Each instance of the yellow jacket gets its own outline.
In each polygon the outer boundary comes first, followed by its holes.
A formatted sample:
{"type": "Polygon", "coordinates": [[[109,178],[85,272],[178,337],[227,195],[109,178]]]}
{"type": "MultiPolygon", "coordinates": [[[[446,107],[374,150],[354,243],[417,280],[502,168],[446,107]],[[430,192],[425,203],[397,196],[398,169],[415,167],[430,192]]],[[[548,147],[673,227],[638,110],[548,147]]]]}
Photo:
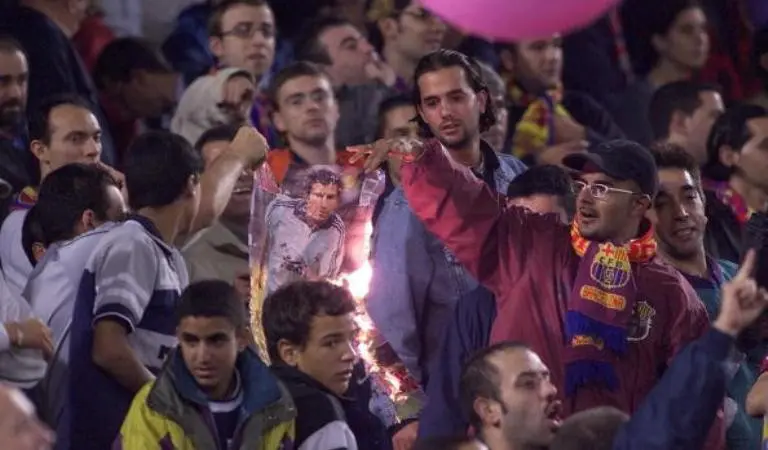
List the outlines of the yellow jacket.
{"type": "MultiPolygon", "coordinates": [[[[182,360],[180,353],[176,351],[171,356],[156,380],[147,384],[137,393],[121,428],[115,448],[125,450],[219,450],[218,439],[205,395],[200,390],[182,360]]],[[[250,348],[238,356],[238,369],[243,385],[242,418],[231,448],[239,450],[289,450],[293,448],[296,411],[289,393],[250,348]]]]}

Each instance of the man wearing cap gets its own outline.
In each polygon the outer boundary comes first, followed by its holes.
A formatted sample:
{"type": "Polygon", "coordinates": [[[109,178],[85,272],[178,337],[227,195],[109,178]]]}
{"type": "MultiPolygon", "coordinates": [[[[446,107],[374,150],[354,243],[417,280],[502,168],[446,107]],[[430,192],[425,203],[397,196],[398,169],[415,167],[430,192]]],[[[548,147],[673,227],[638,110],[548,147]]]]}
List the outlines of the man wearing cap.
{"type": "MultiPolygon", "coordinates": [[[[564,164],[577,172],[574,187],[578,194],[576,221],[570,226],[562,225],[556,215],[537,215],[517,206],[505,207],[498,196],[461,165],[452,161],[437,141],[402,140],[377,143],[369,148],[371,155],[365,165],[371,167],[390,155],[403,159],[402,184],[409,205],[431,233],[437,236],[479,282],[496,295],[498,314],[491,331],[491,343],[509,340],[526,342],[551,370],[552,381],[565,398],[563,411],[567,414],[607,404],[632,413],[656,383],[670,360],[686,344],[702,335],[708,327],[706,311],[689,284],[673,269],[657,260],[653,231],[645,217],[657,189],[656,165],[648,150],[630,141],[610,141],[596,146],[591,152],[566,156],[564,164]]],[[[722,419],[718,419],[706,448],[722,449],[724,440],[722,419]]]]}

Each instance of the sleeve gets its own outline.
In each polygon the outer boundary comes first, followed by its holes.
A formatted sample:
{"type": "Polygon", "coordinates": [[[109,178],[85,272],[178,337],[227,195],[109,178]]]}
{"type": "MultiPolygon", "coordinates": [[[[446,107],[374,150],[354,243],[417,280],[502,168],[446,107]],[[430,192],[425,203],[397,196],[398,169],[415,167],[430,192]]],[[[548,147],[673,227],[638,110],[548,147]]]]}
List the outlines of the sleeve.
{"type": "Polygon", "coordinates": [[[9,336],[6,328],[3,324],[0,328],[0,353],[9,350],[11,347],[10,337],[9,336]]]}
{"type": "Polygon", "coordinates": [[[556,252],[561,240],[557,239],[557,232],[564,230],[554,215],[538,215],[518,207],[506,208],[504,199],[493,192],[468,169],[451,161],[437,141],[428,141],[426,152],[415,162],[404,164],[401,172],[403,189],[413,212],[424,224],[426,229],[442,241],[476,280],[498,294],[517,280],[525,270],[526,261],[536,252],[556,252]]]}
{"type": "Polygon", "coordinates": [[[40,351],[28,349],[13,349],[8,351],[0,353],[0,381],[11,384],[22,389],[30,389],[36,385],[45,375],[48,366],[40,351]]]}
{"type": "Polygon", "coordinates": [[[298,450],[357,450],[357,443],[354,435],[346,422],[339,420],[329,423],[311,435],[299,446],[298,450]]]}
{"type": "Polygon", "coordinates": [[[333,232],[329,234],[329,239],[327,251],[322,252],[320,266],[320,277],[325,278],[335,278],[339,276],[345,253],[345,235],[346,237],[345,225],[339,217],[338,220],[334,220],[333,232]]]}
{"type": "Polygon", "coordinates": [[[94,325],[99,321],[107,318],[116,320],[125,325],[129,332],[133,331],[142,317],[151,299],[156,282],[159,265],[153,243],[140,239],[128,239],[122,238],[110,243],[105,249],[103,254],[96,256],[97,264],[94,271],[95,279],[94,325]]]}
{"type": "Polygon", "coordinates": [[[713,329],[701,338],[684,348],[674,359],[664,375],[634,413],[630,421],[620,429],[614,441],[612,450],[633,450],[698,449],[710,444],[706,431],[712,428],[715,423],[725,395],[727,379],[723,364],[727,358],[733,342],[731,338],[713,329]]]}
{"type": "Polygon", "coordinates": [[[373,257],[374,272],[367,300],[368,311],[378,330],[389,344],[411,374],[419,381],[423,378],[420,364],[421,344],[419,317],[426,300],[429,283],[433,270],[424,239],[424,228],[410,212],[404,201],[402,204],[395,204],[380,216],[373,257]]]}
{"type": "Polygon", "coordinates": [[[622,139],[626,137],[623,132],[615,122],[611,114],[591,97],[585,94],[573,93],[569,93],[564,101],[564,105],[567,109],[579,123],[587,129],[587,139],[591,142],[601,142],[616,139],[622,139]]]}
{"type": "Polygon", "coordinates": [[[120,429],[119,433],[113,446],[113,450],[141,450],[152,449],[175,450],[183,447],[173,441],[173,437],[166,426],[166,419],[148,407],[147,398],[153,383],[149,383],[140,390],[135,397],[120,429]]]}

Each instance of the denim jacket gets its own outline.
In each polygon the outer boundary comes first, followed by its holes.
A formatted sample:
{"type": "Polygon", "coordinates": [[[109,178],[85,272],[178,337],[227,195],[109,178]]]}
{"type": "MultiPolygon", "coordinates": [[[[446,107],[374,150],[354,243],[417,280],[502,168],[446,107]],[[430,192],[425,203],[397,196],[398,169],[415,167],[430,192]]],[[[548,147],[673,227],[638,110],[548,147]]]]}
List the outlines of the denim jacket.
{"type": "MultiPolygon", "coordinates": [[[[396,188],[385,200],[374,234],[373,261],[374,272],[367,301],[369,314],[379,331],[415,378],[425,385],[427,377],[427,369],[437,355],[443,328],[450,320],[454,307],[460,297],[476,289],[479,285],[463,268],[455,257],[429,232],[412,212],[400,188],[396,188]]],[[[527,168],[524,164],[512,156],[495,153],[484,142],[481,148],[484,155],[484,173],[482,177],[491,188],[501,193],[505,193],[510,182],[527,168]]]]}

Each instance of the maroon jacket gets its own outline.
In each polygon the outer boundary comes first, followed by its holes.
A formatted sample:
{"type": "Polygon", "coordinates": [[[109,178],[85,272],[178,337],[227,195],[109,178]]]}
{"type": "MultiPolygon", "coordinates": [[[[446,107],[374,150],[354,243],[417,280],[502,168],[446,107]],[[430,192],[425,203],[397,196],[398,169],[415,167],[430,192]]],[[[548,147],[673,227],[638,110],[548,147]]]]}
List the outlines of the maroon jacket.
{"type": "MultiPolygon", "coordinates": [[[[572,248],[569,228],[560,223],[555,215],[539,215],[518,207],[506,208],[501,198],[492,192],[468,170],[451,162],[438,145],[429,144],[425,153],[417,162],[402,165],[402,183],[409,205],[429,230],[441,240],[475,278],[494,293],[497,300],[498,314],[492,330],[491,343],[506,340],[524,341],[535,351],[550,369],[552,378],[560,393],[564,392],[564,367],[563,360],[566,338],[564,322],[567,305],[580,260],[572,248]]],[[[629,413],[633,412],[657,382],[674,355],[686,344],[703,335],[709,326],[706,310],[691,286],[675,270],[656,259],[648,263],[639,264],[633,274],[638,290],[637,304],[629,334],[631,338],[628,353],[616,367],[620,385],[617,391],[595,388],[581,388],[573,398],[564,399],[566,414],[604,405],[613,406],[629,413]]],[[[724,449],[723,421],[720,415],[707,449],[724,449]]]]}

